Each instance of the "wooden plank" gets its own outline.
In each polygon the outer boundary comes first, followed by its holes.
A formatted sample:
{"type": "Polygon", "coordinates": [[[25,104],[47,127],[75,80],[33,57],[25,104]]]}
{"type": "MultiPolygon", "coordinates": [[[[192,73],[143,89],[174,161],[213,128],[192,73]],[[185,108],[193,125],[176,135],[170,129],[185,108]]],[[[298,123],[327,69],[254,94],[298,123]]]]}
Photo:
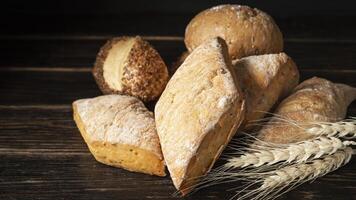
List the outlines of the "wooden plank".
{"type": "MultiPolygon", "coordinates": [[[[77,66],[75,67],[91,66],[94,64],[96,56],[101,46],[105,43],[106,39],[101,38],[92,40],[91,39],[79,40],[66,39],[32,40],[23,39],[9,40],[5,39],[1,41],[2,45],[0,47],[0,58],[2,61],[0,66],[4,67],[15,66],[38,66],[47,67],[51,66],[60,67],[70,67],[77,66]]],[[[184,43],[180,40],[169,40],[169,38],[174,39],[176,37],[164,37],[161,41],[159,38],[151,36],[147,38],[150,42],[158,51],[169,66],[184,50],[184,43]]]]}
{"type": "MultiPolygon", "coordinates": [[[[101,94],[90,72],[91,71],[79,71],[81,72],[63,71],[2,71],[0,74],[0,93],[3,95],[0,99],[0,105],[31,105],[66,104],[68,105],[77,99],[93,97],[101,95],[101,94]]],[[[356,71],[328,70],[301,70],[301,76],[302,80],[315,76],[323,77],[335,81],[356,86],[355,78],[356,76],[356,71]]]]}
{"type": "MultiPolygon", "coordinates": [[[[106,166],[96,162],[91,156],[66,155],[60,156],[26,156],[9,155],[0,157],[1,164],[0,169],[1,178],[0,187],[0,198],[5,199],[98,199],[177,199],[172,196],[175,190],[169,177],[157,177],[136,173],[132,173],[124,170],[106,166]]],[[[355,186],[356,184],[354,168],[356,163],[353,159],[350,164],[333,173],[315,181],[311,184],[305,184],[298,188],[284,195],[281,199],[323,199],[327,200],[344,199],[352,199],[356,194],[355,186]]],[[[184,199],[204,200],[202,199],[227,199],[233,195],[235,191],[226,191],[230,188],[240,185],[242,183],[233,183],[235,184],[220,185],[201,190],[184,199]]]]}
{"type": "Polygon", "coordinates": [[[24,105],[39,104],[70,104],[76,99],[97,96],[101,94],[94,81],[90,73],[64,72],[0,72],[0,91],[2,92],[2,96],[0,105],[9,104],[7,105],[15,104],[24,105]]]}
{"type": "MultiPolygon", "coordinates": [[[[52,106],[39,105],[37,106],[0,106],[0,157],[4,155],[22,155],[26,156],[31,155],[86,155],[89,153],[85,144],[72,118],[72,109],[70,105],[52,106]]],[[[348,108],[348,116],[356,116],[356,101],[348,108]]]]}
{"type": "MultiPolygon", "coordinates": [[[[0,47],[0,58],[2,61],[0,64],[1,69],[9,67],[57,67],[66,68],[77,67],[79,68],[92,66],[95,61],[96,55],[100,48],[110,36],[102,36],[84,37],[84,40],[79,37],[69,38],[63,37],[51,37],[43,39],[38,36],[36,37],[20,38],[10,39],[6,37],[0,40],[2,44],[0,47]]],[[[286,39],[285,48],[286,53],[292,57],[301,69],[343,69],[354,70],[356,61],[356,40],[318,39],[319,40],[291,38],[293,39],[286,39]]],[[[169,67],[186,48],[181,37],[165,36],[148,36],[149,41],[158,51],[169,67]]]]}
{"type": "MultiPolygon", "coordinates": [[[[104,199],[176,199],[171,196],[175,191],[169,176],[163,178],[130,172],[100,164],[91,156],[71,118],[71,106],[0,106],[0,199],[104,199]]],[[[328,200],[345,199],[345,193],[351,197],[356,195],[356,183],[355,174],[356,160],[352,160],[350,164],[335,172],[315,181],[311,184],[306,184],[285,195],[280,199],[323,199],[328,200]]],[[[242,183],[237,182],[233,184],[220,185],[201,190],[186,199],[226,199],[234,194],[234,191],[225,191],[242,183]]],[[[355,104],[350,110],[350,114],[356,114],[355,104]]]]}
{"type": "Polygon", "coordinates": [[[66,106],[45,106],[28,106],[24,107],[18,106],[7,106],[0,107],[0,157],[10,154],[27,156],[36,154],[53,155],[51,154],[58,155],[73,154],[78,155],[85,154],[89,154],[86,146],[72,118],[72,109],[70,105],[66,106]]]}

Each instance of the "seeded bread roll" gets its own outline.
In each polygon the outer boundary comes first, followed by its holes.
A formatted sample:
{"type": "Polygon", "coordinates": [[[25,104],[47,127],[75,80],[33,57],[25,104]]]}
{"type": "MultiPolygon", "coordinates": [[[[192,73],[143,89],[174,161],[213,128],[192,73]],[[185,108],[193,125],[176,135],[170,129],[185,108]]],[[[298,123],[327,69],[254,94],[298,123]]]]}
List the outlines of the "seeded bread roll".
{"type": "Polygon", "coordinates": [[[168,80],[168,71],[166,66],[159,54],[151,45],[140,37],[136,36],[137,37],[120,37],[111,39],[103,46],[98,54],[93,70],[93,74],[99,87],[104,94],[125,94],[137,97],[144,101],[150,101],[159,97],[163,90],[168,80]]]}
{"type": "Polygon", "coordinates": [[[134,97],[122,95],[107,95],[94,98],[77,100],[73,103],[74,117],[76,123],[81,133],[91,152],[98,161],[105,164],[126,169],[130,171],[139,172],[161,176],[165,176],[165,168],[155,124],[153,113],[147,110],[142,102],[138,99],[134,97]]]}
{"type": "Polygon", "coordinates": [[[175,187],[185,195],[201,176],[206,174],[211,168],[227,144],[235,133],[242,121],[245,112],[244,105],[244,99],[227,53],[227,48],[225,42],[219,38],[214,38],[195,49],[185,60],[172,77],[162,95],[158,101],[155,108],[155,115],[157,130],[159,136],[163,154],[169,171],[175,187]]]}
{"type": "Polygon", "coordinates": [[[188,50],[191,51],[205,41],[215,37],[220,37],[224,39],[228,45],[229,53],[232,59],[241,58],[247,56],[265,54],[278,53],[283,51],[283,37],[281,32],[271,17],[267,14],[255,8],[251,8],[247,6],[233,5],[220,5],[201,12],[192,19],[186,28],[185,35],[185,43],[188,50]]]}

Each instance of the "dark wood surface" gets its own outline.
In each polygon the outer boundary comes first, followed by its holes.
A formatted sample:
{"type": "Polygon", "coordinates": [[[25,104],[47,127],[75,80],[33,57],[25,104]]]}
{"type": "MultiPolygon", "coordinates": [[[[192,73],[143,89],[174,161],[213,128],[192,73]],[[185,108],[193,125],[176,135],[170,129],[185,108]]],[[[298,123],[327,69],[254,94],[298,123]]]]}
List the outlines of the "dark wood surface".
{"type": "MultiPolygon", "coordinates": [[[[170,15],[164,20],[163,27],[154,26],[154,19],[160,19],[165,17],[155,15],[150,19],[136,16],[128,22],[119,21],[126,29],[119,31],[120,27],[113,28],[113,19],[103,20],[93,17],[94,22],[98,24],[102,31],[92,31],[94,26],[82,18],[68,19],[67,29],[63,29],[62,25],[49,25],[49,30],[43,30],[37,27],[30,31],[24,29],[22,34],[20,28],[5,22],[1,22],[14,28],[4,30],[0,36],[0,195],[0,199],[172,199],[175,191],[169,176],[162,178],[127,171],[103,165],[95,161],[89,152],[72,119],[71,103],[77,99],[97,96],[101,94],[96,85],[90,72],[96,54],[101,45],[110,37],[117,35],[145,34],[150,36],[145,38],[156,47],[169,66],[185,49],[181,36],[187,19],[170,15]],[[141,20],[141,24],[134,26],[129,25],[132,21],[136,23],[141,20]],[[75,25],[83,21],[84,25],[77,29],[75,25]],[[172,22],[177,22],[177,26],[172,26],[172,22]]],[[[327,18],[308,20],[304,17],[291,20],[278,21],[285,36],[285,50],[298,64],[303,80],[315,76],[322,77],[356,86],[356,29],[353,25],[353,18],[345,18],[331,27],[327,22],[334,19],[327,18]]],[[[281,199],[306,199],[341,200],[356,199],[356,159],[353,159],[348,165],[310,184],[305,184],[283,196],[281,199]]],[[[228,191],[230,186],[221,185],[199,191],[185,199],[228,199],[234,192],[228,191]]],[[[348,116],[356,116],[356,102],[349,107],[348,116]]],[[[40,16],[34,16],[41,24],[40,16]]],[[[18,16],[14,21],[22,19],[18,16]]]]}

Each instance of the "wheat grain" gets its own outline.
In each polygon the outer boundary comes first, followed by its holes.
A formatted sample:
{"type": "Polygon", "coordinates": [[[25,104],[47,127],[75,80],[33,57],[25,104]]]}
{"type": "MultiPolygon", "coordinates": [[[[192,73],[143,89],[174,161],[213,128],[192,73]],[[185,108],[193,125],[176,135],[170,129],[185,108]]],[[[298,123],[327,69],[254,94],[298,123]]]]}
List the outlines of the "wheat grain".
{"type": "Polygon", "coordinates": [[[317,136],[321,135],[328,136],[348,138],[356,138],[356,118],[352,118],[350,119],[338,122],[332,123],[324,122],[312,123],[310,124],[314,126],[313,127],[306,129],[306,132],[317,136]]]}
{"type": "Polygon", "coordinates": [[[305,163],[300,164],[296,164],[279,169],[274,171],[263,173],[249,174],[250,177],[254,177],[254,182],[262,185],[258,188],[250,191],[246,193],[246,194],[237,199],[273,199],[294,188],[301,184],[315,179],[333,171],[348,163],[350,160],[353,152],[352,148],[348,147],[338,151],[331,155],[328,155],[320,159],[318,159],[305,163]],[[282,192],[280,191],[285,190],[282,192]]]}
{"type": "Polygon", "coordinates": [[[254,167],[260,167],[264,165],[273,165],[282,161],[286,161],[282,164],[300,163],[304,162],[308,160],[315,159],[319,158],[324,155],[329,155],[335,153],[338,149],[343,149],[350,145],[355,145],[356,143],[352,141],[341,141],[340,139],[333,137],[326,137],[322,136],[317,138],[297,143],[290,144],[286,145],[260,146],[250,147],[248,152],[243,153],[240,157],[234,157],[229,159],[225,165],[226,169],[235,168],[241,168],[249,166],[254,167]]]}

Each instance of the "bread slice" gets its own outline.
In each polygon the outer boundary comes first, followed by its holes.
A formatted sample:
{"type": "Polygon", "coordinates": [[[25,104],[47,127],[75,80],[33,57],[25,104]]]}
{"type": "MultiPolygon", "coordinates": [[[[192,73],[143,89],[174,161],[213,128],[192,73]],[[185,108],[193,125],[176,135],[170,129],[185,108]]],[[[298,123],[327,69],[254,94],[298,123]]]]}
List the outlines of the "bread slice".
{"type": "Polygon", "coordinates": [[[146,41],[137,35],[136,37],[119,37],[111,39],[103,46],[97,56],[93,71],[94,77],[99,87],[104,94],[125,94],[137,97],[144,101],[149,101],[157,99],[164,89],[169,77],[167,67],[157,51],[146,41]]]}
{"type": "Polygon", "coordinates": [[[77,100],[73,103],[74,119],[83,137],[95,159],[100,162],[111,166],[123,168],[130,171],[139,172],[154,175],[165,176],[165,168],[163,159],[155,126],[153,113],[147,110],[141,101],[134,97],[119,95],[107,95],[94,98],[77,100]]]}
{"type": "Polygon", "coordinates": [[[192,52],[172,77],[157,103],[155,109],[156,125],[165,161],[175,186],[179,190],[184,194],[188,192],[196,182],[198,177],[206,174],[211,168],[227,144],[235,133],[243,118],[244,111],[244,99],[242,95],[228,55],[226,44],[221,38],[214,38],[201,45],[192,52]]]}
{"type": "Polygon", "coordinates": [[[246,112],[244,121],[245,129],[251,129],[254,121],[263,118],[268,111],[280,100],[289,95],[299,82],[299,74],[297,66],[291,58],[286,53],[279,53],[277,54],[270,54],[255,56],[251,56],[240,59],[234,60],[233,63],[242,90],[246,97],[246,112]]]}

